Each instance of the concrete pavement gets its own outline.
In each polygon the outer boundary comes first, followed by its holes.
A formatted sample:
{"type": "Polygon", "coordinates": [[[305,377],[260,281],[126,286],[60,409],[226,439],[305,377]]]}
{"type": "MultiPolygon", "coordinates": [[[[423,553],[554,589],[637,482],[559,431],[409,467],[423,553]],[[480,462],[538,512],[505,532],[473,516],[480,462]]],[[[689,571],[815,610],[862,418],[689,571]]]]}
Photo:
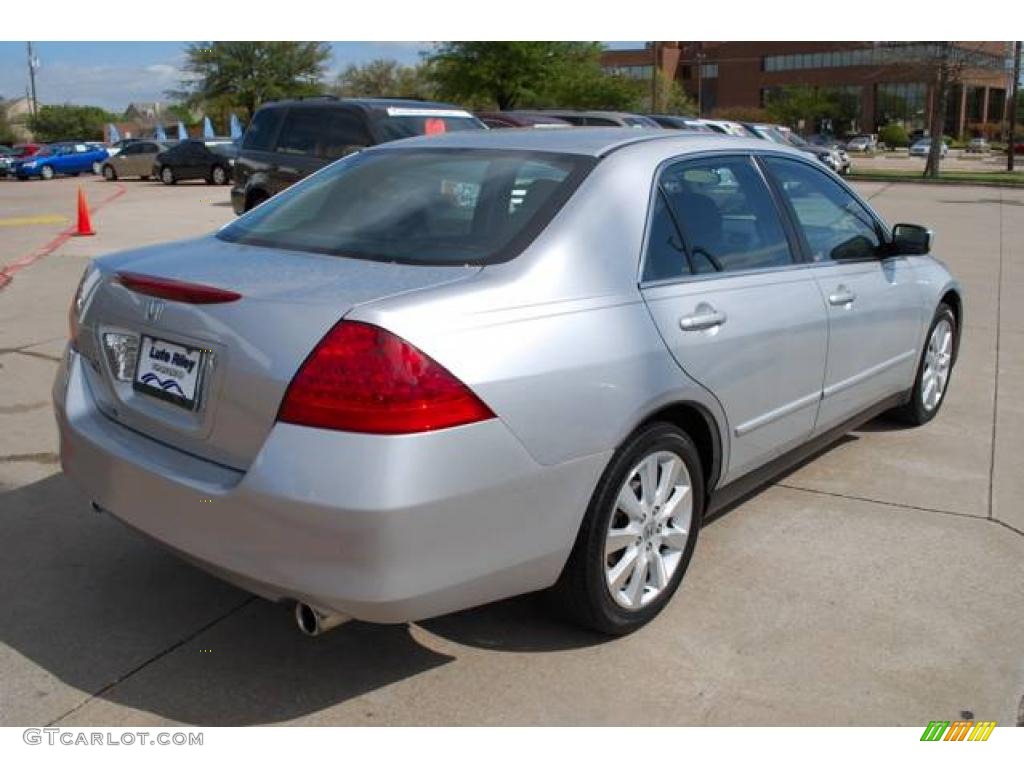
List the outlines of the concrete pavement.
{"type": "MultiPolygon", "coordinates": [[[[113,250],[205,232],[232,218],[225,188],[125,182],[126,193],[94,216],[97,237],[74,239],[17,273],[0,295],[0,578],[5,586],[0,613],[0,725],[269,724],[917,724],[969,716],[1014,724],[1024,695],[1024,217],[1024,191],[880,184],[859,185],[888,220],[929,224],[938,231],[936,249],[961,277],[967,292],[967,320],[961,358],[941,415],[925,428],[910,430],[876,420],[706,527],[683,587],[658,621],[631,637],[608,642],[551,619],[538,599],[529,596],[409,626],[383,627],[350,623],[316,640],[300,636],[284,611],[208,577],[91,508],[59,472],[48,388],[66,335],[66,308],[86,258],[113,250]]],[[[73,213],[75,181],[0,183],[0,219],[73,213]]],[[[25,255],[60,232],[61,223],[0,226],[0,268],[25,255]]],[[[104,197],[110,184],[83,180],[92,201],[104,197]]]]}

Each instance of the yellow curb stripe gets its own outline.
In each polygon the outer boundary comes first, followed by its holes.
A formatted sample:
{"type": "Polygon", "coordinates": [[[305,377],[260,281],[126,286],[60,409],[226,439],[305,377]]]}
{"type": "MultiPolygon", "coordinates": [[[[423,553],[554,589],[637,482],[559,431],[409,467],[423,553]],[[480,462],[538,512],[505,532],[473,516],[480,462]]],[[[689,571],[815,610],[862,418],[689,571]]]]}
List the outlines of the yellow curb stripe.
{"type": "Polygon", "coordinates": [[[68,218],[63,215],[43,215],[0,219],[0,227],[8,227],[23,226],[41,224],[51,224],[68,222],[68,218]]]}

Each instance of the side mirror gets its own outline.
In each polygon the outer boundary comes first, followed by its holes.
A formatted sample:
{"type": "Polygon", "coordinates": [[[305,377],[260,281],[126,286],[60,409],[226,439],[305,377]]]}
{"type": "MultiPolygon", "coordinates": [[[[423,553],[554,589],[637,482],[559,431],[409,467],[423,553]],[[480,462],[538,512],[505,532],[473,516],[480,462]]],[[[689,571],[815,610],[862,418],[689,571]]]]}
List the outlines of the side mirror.
{"type": "Polygon", "coordinates": [[[916,255],[924,255],[929,253],[931,249],[932,231],[919,225],[902,223],[894,226],[892,232],[891,252],[895,254],[916,255]]]}

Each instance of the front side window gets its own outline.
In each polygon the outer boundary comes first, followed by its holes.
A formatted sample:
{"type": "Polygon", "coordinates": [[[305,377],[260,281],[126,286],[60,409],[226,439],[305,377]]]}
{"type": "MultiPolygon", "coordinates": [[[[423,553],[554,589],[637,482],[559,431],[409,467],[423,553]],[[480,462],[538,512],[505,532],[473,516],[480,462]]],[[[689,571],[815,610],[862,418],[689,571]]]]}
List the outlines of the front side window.
{"type": "Polygon", "coordinates": [[[816,262],[874,257],[881,242],[878,227],[874,219],[857,199],[824,173],[803,162],[781,158],[769,157],[765,161],[793,211],[808,245],[812,260],[816,262]]]}
{"type": "Polygon", "coordinates": [[[759,171],[749,157],[735,156],[682,162],[667,168],[660,177],[659,186],[681,230],[692,271],[696,273],[726,272],[787,266],[793,263],[793,256],[775,204],[759,171]]]}
{"type": "Polygon", "coordinates": [[[258,111],[246,131],[242,145],[246,149],[261,151],[271,151],[276,134],[285,110],[281,109],[263,109],[258,111]]]}
{"type": "Polygon", "coordinates": [[[360,116],[351,110],[333,110],[327,132],[322,141],[322,155],[325,159],[336,160],[371,143],[360,116]]]}
{"type": "Polygon", "coordinates": [[[263,204],[220,231],[218,237],[232,242],[291,250],[302,250],[347,257],[417,264],[484,264],[507,260],[521,251],[558,211],[596,161],[587,157],[531,152],[452,149],[401,149],[370,151],[349,156],[263,204]]]}

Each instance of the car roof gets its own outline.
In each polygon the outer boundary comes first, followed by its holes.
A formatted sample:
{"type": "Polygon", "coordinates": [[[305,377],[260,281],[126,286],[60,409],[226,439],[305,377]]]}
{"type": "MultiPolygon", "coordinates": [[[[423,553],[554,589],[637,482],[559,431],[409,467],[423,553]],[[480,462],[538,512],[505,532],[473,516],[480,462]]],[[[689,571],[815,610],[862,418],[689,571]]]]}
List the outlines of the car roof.
{"type": "Polygon", "coordinates": [[[261,109],[268,107],[281,108],[289,106],[318,107],[327,108],[341,106],[355,107],[367,112],[387,109],[389,107],[402,107],[426,109],[441,109],[448,110],[457,109],[470,112],[457,105],[442,102],[402,98],[341,98],[330,96],[320,96],[294,99],[286,99],[266,103],[261,109]]]}
{"type": "MultiPolygon", "coordinates": [[[[667,154],[682,154],[711,150],[765,150],[765,141],[757,138],[658,129],[607,127],[582,127],[555,131],[520,130],[460,131],[409,138],[372,147],[364,151],[375,152],[406,148],[487,149],[532,151],[602,157],[614,151],[633,145],[657,143],[664,146],[667,154]]],[[[803,154],[794,149],[795,156],[803,154]]]]}

